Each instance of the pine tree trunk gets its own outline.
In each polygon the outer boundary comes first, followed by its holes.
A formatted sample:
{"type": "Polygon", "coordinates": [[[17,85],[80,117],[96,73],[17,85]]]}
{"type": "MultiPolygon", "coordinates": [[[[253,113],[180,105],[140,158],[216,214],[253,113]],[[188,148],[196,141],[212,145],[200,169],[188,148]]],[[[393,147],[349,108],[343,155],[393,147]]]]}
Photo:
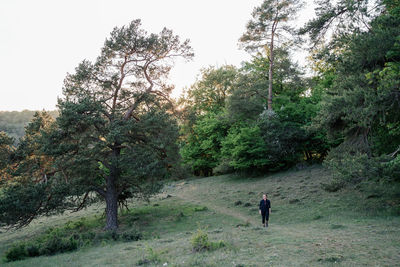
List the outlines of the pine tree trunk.
{"type": "Polygon", "coordinates": [[[268,110],[272,110],[272,94],[273,78],[273,74],[274,56],[274,32],[272,32],[271,37],[270,48],[269,67],[269,79],[268,98],[268,110]]]}
{"type": "MultiPolygon", "coordinates": [[[[117,180],[120,174],[118,166],[113,163],[110,169],[110,174],[107,178],[106,191],[106,225],[105,230],[114,230],[118,229],[118,195],[116,185],[117,180]]],[[[117,162],[117,160],[120,155],[120,148],[113,148],[113,154],[114,162],[117,162]]],[[[114,146],[119,147],[119,143],[114,146]]]]}
{"type": "Polygon", "coordinates": [[[115,177],[113,177],[109,176],[107,180],[106,202],[106,225],[105,229],[108,230],[116,230],[118,227],[118,197],[115,186],[115,177]]]}

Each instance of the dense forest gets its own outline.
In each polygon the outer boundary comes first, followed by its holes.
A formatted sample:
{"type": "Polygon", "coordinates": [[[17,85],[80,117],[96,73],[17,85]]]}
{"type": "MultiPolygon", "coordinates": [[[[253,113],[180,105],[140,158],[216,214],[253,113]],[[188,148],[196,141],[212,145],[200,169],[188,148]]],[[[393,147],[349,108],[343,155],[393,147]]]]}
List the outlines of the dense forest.
{"type": "Polygon", "coordinates": [[[370,179],[400,181],[400,158],[398,154],[400,147],[400,95],[399,86],[400,32],[399,1],[377,1],[373,4],[367,1],[339,1],[335,6],[327,1],[321,1],[317,10],[317,17],[297,31],[289,27],[291,18],[295,16],[297,1],[283,1],[272,8],[274,1],[264,1],[263,5],[255,9],[240,42],[253,56],[251,61],[243,63],[242,67],[227,66],[203,69],[201,78],[188,89],[180,101],[183,112],[183,122],[181,128],[181,154],[185,163],[189,165],[195,174],[206,175],[236,171],[274,171],[284,169],[301,162],[322,162],[333,171],[336,178],[335,185],[338,189],[346,184],[370,179]],[[311,77],[293,61],[293,47],[306,36],[310,36],[310,64],[313,70],[311,77]]]}
{"type": "MultiPolygon", "coordinates": [[[[359,1],[353,0],[317,1],[316,17],[299,28],[293,27],[297,12],[301,12],[301,2],[296,0],[266,0],[255,8],[239,42],[240,47],[252,55],[252,59],[239,66],[204,67],[198,80],[176,101],[169,97],[172,87],[167,78],[175,57],[189,60],[194,56],[189,40],[182,40],[169,29],[163,29],[159,34],[150,34],[141,28],[141,20],[134,20],[129,25],[115,28],[106,40],[99,56],[94,62],[84,60],[64,81],[63,96],[58,103],[58,116],[44,112],[36,112],[17,146],[5,132],[0,135],[1,167],[0,222],[18,227],[28,225],[35,217],[70,210],[77,211],[99,200],[106,202],[106,230],[118,229],[118,206],[125,206],[127,200],[134,197],[146,199],[160,189],[162,180],[190,175],[210,176],[216,174],[239,172],[259,174],[287,169],[299,164],[323,163],[333,174],[332,184],[326,185],[327,190],[336,191],[351,184],[370,183],[398,184],[400,180],[400,3],[393,0],[359,1]],[[296,49],[304,49],[304,43],[308,43],[309,61],[312,71],[302,68],[295,62],[293,54],[296,49]],[[21,201],[28,204],[21,207],[21,201]]],[[[0,115],[9,118],[0,127],[11,136],[18,138],[23,133],[20,127],[32,113],[23,112],[24,120],[14,119],[14,113],[0,115]]]]}

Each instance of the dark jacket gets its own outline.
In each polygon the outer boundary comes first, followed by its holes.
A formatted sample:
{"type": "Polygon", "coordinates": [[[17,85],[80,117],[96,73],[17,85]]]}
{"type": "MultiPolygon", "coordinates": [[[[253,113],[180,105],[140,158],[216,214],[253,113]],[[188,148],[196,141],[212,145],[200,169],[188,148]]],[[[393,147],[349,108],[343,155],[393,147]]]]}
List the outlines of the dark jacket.
{"type": "Polygon", "coordinates": [[[270,200],[267,199],[265,202],[263,198],[260,202],[259,207],[259,209],[263,212],[268,212],[269,214],[269,208],[270,210],[271,206],[270,200]]]}

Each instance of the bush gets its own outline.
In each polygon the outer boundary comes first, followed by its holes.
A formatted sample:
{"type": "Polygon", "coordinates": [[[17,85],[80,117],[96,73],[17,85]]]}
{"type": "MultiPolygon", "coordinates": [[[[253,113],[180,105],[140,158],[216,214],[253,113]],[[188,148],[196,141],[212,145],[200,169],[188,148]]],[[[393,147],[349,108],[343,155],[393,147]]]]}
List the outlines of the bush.
{"type": "Polygon", "coordinates": [[[132,230],[122,233],[122,240],[130,242],[131,241],[137,241],[142,239],[142,234],[136,229],[132,229],[132,230]]]}
{"type": "Polygon", "coordinates": [[[10,262],[11,261],[16,261],[26,259],[24,258],[28,257],[28,253],[27,252],[25,243],[23,243],[15,245],[6,252],[6,260],[10,262]]]}
{"type": "Polygon", "coordinates": [[[331,182],[327,183],[322,183],[321,185],[324,190],[328,192],[336,192],[343,188],[345,185],[344,181],[343,180],[333,179],[331,182]]]}
{"type": "Polygon", "coordinates": [[[384,164],[384,172],[386,178],[387,176],[387,180],[396,182],[400,182],[400,155],[397,155],[397,157],[384,164]]]}
{"type": "Polygon", "coordinates": [[[374,157],[369,156],[365,153],[359,153],[361,152],[353,153],[343,151],[343,148],[339,147],[332,150],[327,157],[324,163],[325,166],[332,171],[334,179],[331,184],[327,184],[323,185],[324,189],[328,191],[333,192],[345,186],[346,183],[353,184],[369,181],[381,181],[396,182],[400,181],[400,155],[394,158],[387,156],[374,157]]]}
{"type": "Polygon", "coordinates": [[[14,261],[21,260],[28,257],[33,257],[45,255],[52,255],[76,250],[80,247],[91,244],[92,242],[99,243],[105,240],[113,240],[136,241],[142,239],[142,234],[135,229],[133,229],[120,233],[115,231],[101,232],[97,234],[89,228],[97,227],[97,221],[89,221],[85,219],[82,219],[75,222],[69,222],[64,225],[64,227],[56,228],[49,228],[45,233],[30,241],[17,243],[6,252],[5,256],[7,261],[14,261]]]}
{"type": "Polygon", "coordinates": [[[192,236],[191,242],[193,251],[198,252],[205,251],[205,250],[209,251],[214,250],[221,248],[226,247],[226,245],[225,241],[221,240],[220,240],[216,242],[210,242],[208,236],[208,235],[204,230],[200,229],[198,229],[196,233],[192,236]]]}
{"type": "Polygon", "coordinates": [[[141,265],[147,265],[152,263],[156,264],[164,261],[161,255],[164,252],[159,252],[150,247],[147,247],[147,256],[139,260],[136,265],[140,266],[141,265]]]}
{"type": "Polygon", "coordinates": [[[196,212],[206,211],[209,209],[205,206],[201,206],[203,207],[195,207],[194,210],[196,212]]]}
{"type": "Polygon", "coordinates": [[[354,153],[344,152],[339,148],[337,149],[333,149],[328,155],[324,163],[325,166],[332,171],[334,178],[342,181],[348,183],[357,183],[366,180],[374,179],[376,180],[382,177],[382,171],[383,171],[381,163],[379,162],[377,158],[373,158],[364,153],[354,153]]]}
{"type": "Polygon", "coordinates": [[[225,241],[221,240],[220,240],[216,242],[211,242],[210,245],[210,250],[215,250],[221,248],[226,247],[226,245],[225,241]]]}
{"type": "Polygon", "coordinates": [[[26,250],[29,257],[33,257],[40,256],[40,252],[38,244],[34,243],[27,245],[26,250]]]}
{"type": "Polygon", "coordinates": [[[194,251],[199,252],[197,251],[209,250],[211,246],[211,245],[209,241],[208,236],[206,232],[200,229],[198,229],[196,233],[192,236],[191,243],[194,251]]]}

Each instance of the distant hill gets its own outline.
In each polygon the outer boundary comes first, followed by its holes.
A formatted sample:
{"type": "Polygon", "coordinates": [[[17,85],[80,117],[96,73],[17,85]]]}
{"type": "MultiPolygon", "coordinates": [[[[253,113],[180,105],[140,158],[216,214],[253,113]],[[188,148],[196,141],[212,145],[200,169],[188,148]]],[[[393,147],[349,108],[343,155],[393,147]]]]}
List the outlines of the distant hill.
{"type": "MultiPolygon", "coordinates": [[[[9,135],[15,138],[17,142],[24,134],[26,125],[31,121],[36,111],[26,110],[21,111],[0,111],[0,131],[4,131],[9,135]]],[[[54,118],[58,116],[58,111],[48,111],[54,118]]]]}

